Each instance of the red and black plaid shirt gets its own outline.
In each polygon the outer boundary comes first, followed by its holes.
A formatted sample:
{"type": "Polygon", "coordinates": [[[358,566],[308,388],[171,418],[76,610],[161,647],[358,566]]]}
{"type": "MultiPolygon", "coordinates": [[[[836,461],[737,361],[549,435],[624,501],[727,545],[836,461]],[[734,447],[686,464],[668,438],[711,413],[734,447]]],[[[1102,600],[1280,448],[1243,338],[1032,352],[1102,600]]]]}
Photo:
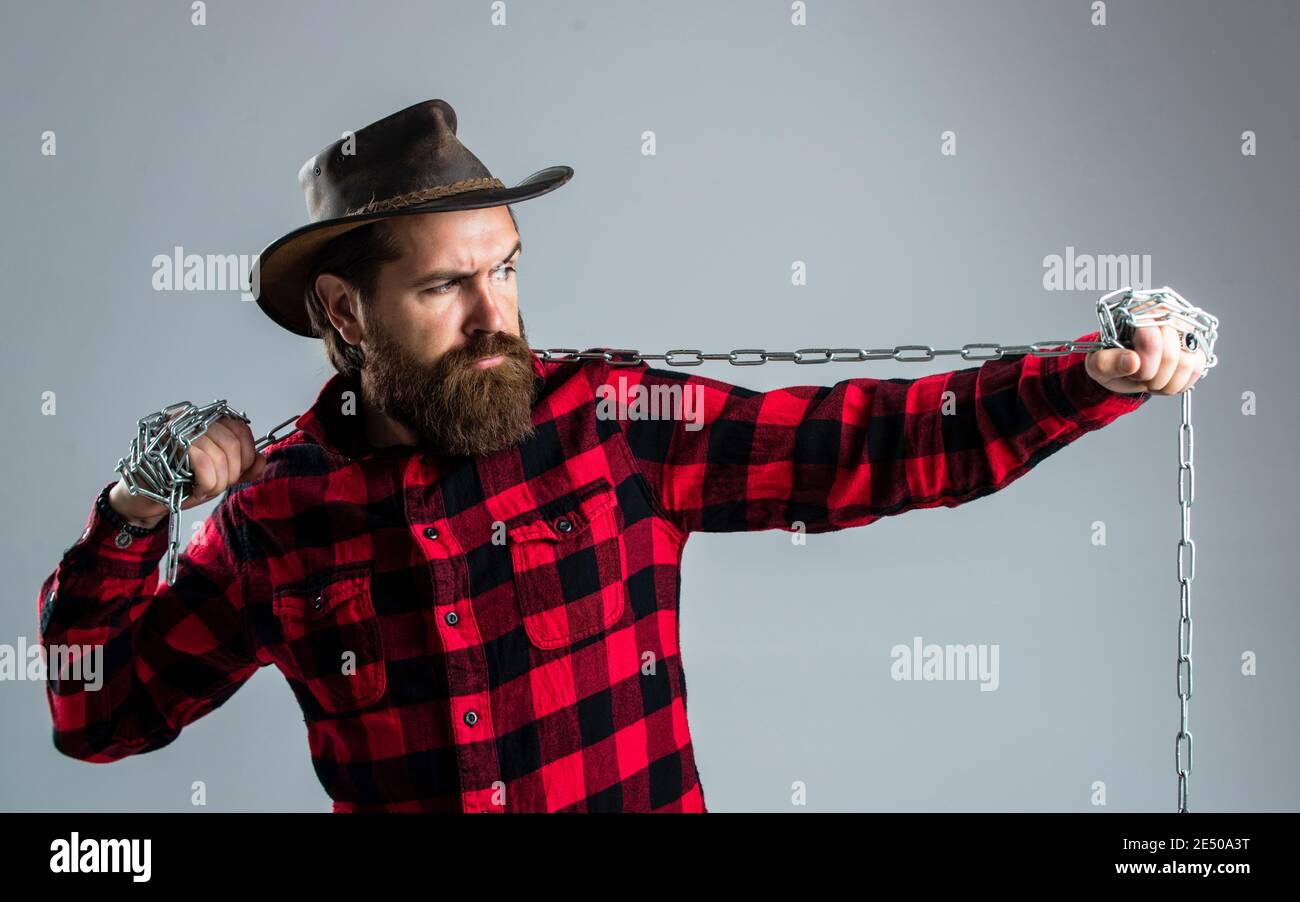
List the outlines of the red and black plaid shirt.
{"type": "Polygon", "coordinates": [[[706,811],[687,719],[687,688],[679,647],[679,562],[689,533],[802,528],[817,534],[920,508],[953,506],[993,493],[1065,445],[1141,405],[1150,395],[1119,395],[1091,380],[1078,353],[1060,357],[1019,356],[915,379],[859,379],[757,392],[687,371],[533,360],[539,390],[533,439],[506,451],[475,458],[432,458],[409,446],[374,449],[364,443],[357,383],[335,375],[297,423],[302,430],[270,446],[264,476],[230,489],[191,539],[170,587],[158,581],[168,528],[123,528],[101,492],[81,536],[42,585],[38,609],[43,644],[104,645],[103,685],[95,692],[50,670],[47,685],[56,749],[75,758],[102,763],[165,746],[188,724],[226,702],[261,666],[276,665],[303,708],[313,764],[337,811],[706,811]],[[597,411],[599,393],[624,381],[623,397],[636,397],[632,386],[702,393],[702,429],[681,420],[611,418],[597,411]]]}

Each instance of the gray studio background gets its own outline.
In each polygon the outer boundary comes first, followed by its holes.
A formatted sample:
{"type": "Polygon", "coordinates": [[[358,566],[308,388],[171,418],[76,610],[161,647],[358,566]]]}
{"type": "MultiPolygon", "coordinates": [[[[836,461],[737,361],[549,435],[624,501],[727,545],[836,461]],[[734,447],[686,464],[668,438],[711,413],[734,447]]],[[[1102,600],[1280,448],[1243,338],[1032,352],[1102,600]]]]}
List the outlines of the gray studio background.
{"type": "MultiPolygon", "coordinates": [[[[190,25],[190,3],[4,3],[0,40],[4,306],[4,499],[0,643],[35,642],[37,588],[78,533],[141,415],[177,400],[230,399],[261,432],[306,408],[331,372],[317,343],[283,332],[235,291],[153,291],[155,254],[251,254],[306,219],[295,175],[303,160],[339,136],[416,101],[442,96],[459,111],[461,139],[508,185],[549,164],[572,164],[576,177],[556,193],[516,206],[524,243],[519,294],[533,347],[792,348],[1068,339],[1094,329],[1096,291],[1045,291],[1042,260],[1050,254],[1151,254],[1151,283],[1171,285],[1221,318],[1220,365],[1195,389],[1194,657],[1192,810],[1295,810],[1300,807],[1295,532],[1298,185],[1298,3],[1111,2],[1099,28],[1087,2],[810,2],[805,27],[791,26],[789,2],[508,2],[505,28],[483,2],[226,2],[209,2],[205,27],[190,25]],[[789,284],[794,260],[807,262],[808,285],[789,284]],[[957,156],[940,154],[942,132],[956,132],[957,156]],[[57,133],[57,156],[40,154],[44,131],[57,133]],[[1258,675],[1241,675],[1242,653],[1258,655],[1258,675]],[[1240,152],[1246,130],[1257,133],[1258,155],[1240,152]],[[641,154],[645,130],[656,133],[657,155],[641,154]],[[44,392],[55,392],[57,415],[42,415],[44,392]],[[1255,394],[1258,415],[1242,415],[1244,392],[1255,394]]],[[[1178,400],[1157,399],[1057,454],[1002,492],[955,509],[923,510],[793,545],[785,532],[692,536],[683,560],[682,635],[693,734],[707,804],[713,811],[1174,810],[1178,400]],[[889,649],[916,636],[932,642],[1000,645],[1000,686],[891,680],[889,649]],[[1093,781],[1106,782],[1107,808],[1090,805],[1093,781]],[[1091,544],[1093,521],[1107,523],[1109,545],[1091,544]],[[795,781],[807,785],[807,808],[790,804],[795,781]]],[[[303,719],[281,674],[270,666],[166,749],[102,766],[55,753],[42,683],[0,681],[0,809],[189,810],[192,781],[206,782],[208,810],[329,810],[310,763],[303,719]]],[[[954,366],[947,362],[701,367],[698,372],[758,389],[859,377],[914,377],[954,366]]]]}

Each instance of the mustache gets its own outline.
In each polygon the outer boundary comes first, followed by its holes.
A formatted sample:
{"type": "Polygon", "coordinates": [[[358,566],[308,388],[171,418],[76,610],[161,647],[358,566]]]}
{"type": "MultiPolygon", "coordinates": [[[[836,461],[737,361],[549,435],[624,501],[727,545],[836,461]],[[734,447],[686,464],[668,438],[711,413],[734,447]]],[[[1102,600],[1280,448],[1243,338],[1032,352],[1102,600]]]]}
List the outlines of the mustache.
{"type": "Polygon", "coordinates": [[[500,355],[521,360],[528,360],[532,352],[527,343],[518,337],[507,333],[499,332],[480,336],[464,346],[444,353],[442,362],[447,366],[452,367],[469,364],[481,359],[500,355]]]}

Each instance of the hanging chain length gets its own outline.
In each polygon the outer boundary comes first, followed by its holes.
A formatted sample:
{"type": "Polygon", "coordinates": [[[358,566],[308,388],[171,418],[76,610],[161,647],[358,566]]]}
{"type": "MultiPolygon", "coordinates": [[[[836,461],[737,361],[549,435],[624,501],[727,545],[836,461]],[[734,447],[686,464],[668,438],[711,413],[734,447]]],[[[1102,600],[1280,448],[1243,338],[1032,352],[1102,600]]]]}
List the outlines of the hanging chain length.
{"type": "Polygon", "coordinates": [[[1181,534],[1177,549],[1177,569],[1180,599],[1180,617],[1178,623],[1177,688],[1179,702],[1179,727],[1175,742],[1175,762],[1178,781],[1177,801],[1179,813],[1188,813],[1188,777],[1192,768],[1192,735],[1188,728],[1188,703],[1192,694],[1192,655],[1191,583],[1194,577],[1194,558],[1195,546],[1190,536],[1191,507],[1194,500],[1193,433],[1191,418],[1191,397],[1195,385],[1182,393],[1182,418],[1179,430],[1178,468],[1178,495],[1181,517],[1181,534]],[[1186,741],[1186,766],[1183,762],[1184,737],[1186,741]],[[1186,550],[1186,568],[1183,562],[1186,550]]]}

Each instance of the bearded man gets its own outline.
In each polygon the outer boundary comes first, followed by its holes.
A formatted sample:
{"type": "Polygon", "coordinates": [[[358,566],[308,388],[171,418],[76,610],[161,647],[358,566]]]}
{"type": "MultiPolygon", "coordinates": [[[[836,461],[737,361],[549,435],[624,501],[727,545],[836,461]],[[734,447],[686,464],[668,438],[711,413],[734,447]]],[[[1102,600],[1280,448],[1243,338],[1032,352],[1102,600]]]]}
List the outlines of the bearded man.
{"type": "Polygon", "coordinates": [[[229,417],[213,424],[188,452],[194,480],[186,508],[223,496],[183,553],[171,585],[158,581],[170,511],[118,482],[103,486],[83,532],[42,586],[39,605],[43,644],[103,643],[107,671],[97,692],[71,676],[49,675],[55,746],[66,755],[101,763],[157,749],[231,697],[262,666],[278,668],[303,710],[313,765],[336,811],[706,811],[687,718],[687,687],[679,646],[679,560],[690,532],[781,529],[826,533],[915,509],[963,504],[999,490],[1069,443],[1139,407],[1153,394],[1181,394],[1204,371],[1205,352],[1185,350],[1172,326],[1139,329],[1133,346],[1057,356],[1010,356],[914,380],[861,378],[757,392],[704,376],[654,368],[614,351],[578,360],[543,359],[530,350],[519,311],[521,240],[510,204],[545,194],[568,181],[574,170],[556,165],[506,188],[459,142],[452,107],[434,99],[399,111],[327,146],[299,171],[311,222],[268,245],[258,260],[257,302],[275,324],[319,340],[336,371],[291,434],[258,451],[247,423],[229,417]],[[602,415],[600,399],[689,389],[700,397],[696,422],[602,415]]]}

